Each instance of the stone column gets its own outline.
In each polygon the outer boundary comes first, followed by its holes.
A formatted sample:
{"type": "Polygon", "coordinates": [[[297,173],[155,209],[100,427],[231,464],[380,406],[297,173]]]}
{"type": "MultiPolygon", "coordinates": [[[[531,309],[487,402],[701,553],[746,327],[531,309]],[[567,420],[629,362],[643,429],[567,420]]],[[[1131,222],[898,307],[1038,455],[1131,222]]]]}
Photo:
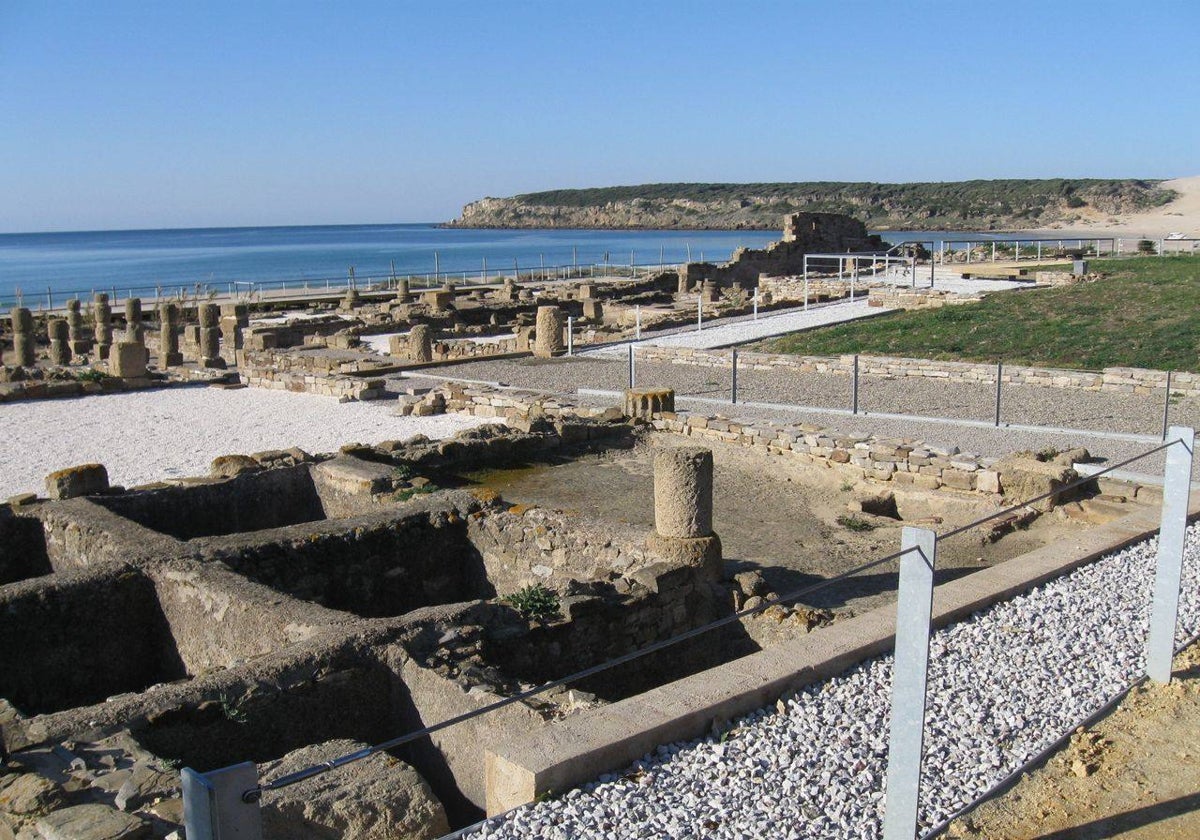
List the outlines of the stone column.
{"type": "Polygon", "coordinates": [[[587,320],[598,322],[603,322],[603,307],[599,300],[587,298],[582,300],[582,317],[587,320]]]}
{"type": "Polygon", "coordinates": [[[107,359],[109,354],[113,339],[112,318],[112,312],[107,293],[97,293],[94,298],[93,310],[96,348],[96,356],[100,359],[107,359]]]}
{"type": "Polygon", "coordinates": [[[50,344],[50,360],[53,365],[70,365],[72,358],[72,352],[69,337],[69,329],[67,321],[63,319],[52,319],[48,325],[48,329],[50,344]]]}
{"type": "Polygon", "coordinates": [[[705,301],[712,302],[716,302],[720,300],[720,290],[718,284],[713,280],[704,280],[702,286],[702,295],[705,301]]]}
{"type": "Polygon", "coordinates": [[[227,304],[220,307],[221,354],[227,364],[237,365],[237,352],[243,349],[244,345],[243,341],[244,331],[249,325],[249,318],[248,307],[243,304],[227,304]]]}
{"type": "Polygon", "coordinates": [[[67,320],[71,349],[74,355],[83,356],[91,351],[91,340],[87,338],[81,308],[81,303],[76,297],[67,302],[67,320]]]}
{"type": "Polygon", "coordinates": [[[408,303],[411,298],[410,286],[408,278],[400,278],[397,282],[396,302],[403,303],[408,303]]]}
{"type": "Polygon", "coordinates": [[[165,303],[159,305],[159,365],[163,368],[179,366],[183,364],[183,357],[179,349],[179,336],[177,331],[179,320],[179,310],[177,305],[172,303],[165,303]]]}
{"type": "Polygon", "coordinates": [[[566,350],[564,338],[565,317],[563,311],[558,306],[539,306],[536,313],[534,356],[541,358],[548,358],[564,354],[566,350]]]}
{"type": "Polygon", "coordinates": [[[412,327],[408,338],[408,354],[411,361],[426,363],[433,361],[432,350],[432,331],[430,326],[425,324],[419,324],[412,327]]]}
{"type": "Polygon", "coordinates": [[[677,295],[687,295],[690,291],[690,284],[686,273],[682,271],[678,274],[677,289],[677,295]]]}
{"type": "Polygon", "coordinates": [[[716,581],[721,575],[721,547],[719,538],[712,530],[713,490],[713,458],[711,449],[690,447],[665,447],[656,452],[654,458],[654,495],[655,529],[647,544],[649,549],[671,562],[704,566],[716,581]]]}
{"type": "Polygon", "coordinates": [[[200,304],[198,313],[200,324],[198,338],[199,349],[198,354],[201,365],[208,368],[222,369],[226,367],[225,361],[220,354],[219,306],[212,304],[200,304]]]}
{"type": "Polygon", "coordinates": [[[144,344],[144,327],[142,321],[142,307],[140,298],[127,298],[125,302],[125,312],[126,326],[124,340],[129,343],[144,344]]]}
{"type": "Polygon", "coordinates": [[[29,308],[18,307],[11,310],[11,325],[13,334],[14,350],[14,364],[24,367],[34,366],[36,357],[35,352],[36,342],[33,319],[29,308]]]}

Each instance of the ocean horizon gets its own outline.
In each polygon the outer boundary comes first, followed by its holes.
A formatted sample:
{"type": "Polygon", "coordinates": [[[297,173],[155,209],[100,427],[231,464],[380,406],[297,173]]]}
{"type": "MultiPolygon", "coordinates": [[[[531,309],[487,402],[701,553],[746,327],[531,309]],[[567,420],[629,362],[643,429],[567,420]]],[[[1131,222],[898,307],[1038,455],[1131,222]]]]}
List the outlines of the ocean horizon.
{"type": "MultiPolygon", "coordinates": [[[[11,306],[19,296],[28,307],[104,290],[118,297],[169,294],[200,285],[223,289],[234,284],[342,283],[353,273],[360,284],[395,276],[426,275],[436,271],[450,279],[521,272],[568,265],[673,265],[689,260],[726,261],[738,247],[760,248],[782,237],[778,230],[481,229],[449,227],[433,223],[185,228],[0,234],[0,305],[11,306]]],[[[889,241],[944,238],[948,233],[880,232],[889,241]]],[[[956,232],[953,236],[987,236],[970,232],[956,232]]]]}

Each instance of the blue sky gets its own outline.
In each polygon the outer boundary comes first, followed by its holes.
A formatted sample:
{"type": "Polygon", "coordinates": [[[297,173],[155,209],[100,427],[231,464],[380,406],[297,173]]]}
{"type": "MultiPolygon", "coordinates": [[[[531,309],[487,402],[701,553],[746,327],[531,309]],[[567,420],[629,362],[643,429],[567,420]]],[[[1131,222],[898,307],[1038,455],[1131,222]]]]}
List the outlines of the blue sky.
{"type": "Polygon", "coordinates": [[[558,188],[669,181],[938,180],[1009,177],[1170,177],[1199,174],[1200,3],[788,2],[607,2],[157,3],[0,0],[0,231],[443,220],[472,198],[558,188]]]}

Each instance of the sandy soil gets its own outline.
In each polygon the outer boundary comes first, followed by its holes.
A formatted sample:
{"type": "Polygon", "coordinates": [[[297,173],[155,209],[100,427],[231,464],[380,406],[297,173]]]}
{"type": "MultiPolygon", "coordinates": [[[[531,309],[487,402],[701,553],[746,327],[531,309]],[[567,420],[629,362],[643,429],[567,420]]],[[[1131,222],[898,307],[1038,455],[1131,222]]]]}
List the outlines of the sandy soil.
{"type": "Polygon", "coordinates": [[[1133,690],[1116,709],[1090,729],[1077,731],[1069,744],[1003,794],[951,825],[946,837],[997,840],[1088,840],[1095,838],[1136,838],[1140,840],[1192,840],[1200,836],[1200,643],[1194,643],[1175,658],[1175,680],[1168,686],[1146,684],[1133,690]]]}
{"type": "MultiPolygon", "coordinates": [[[[874,529],[855,532],[838,523],[838,518],[852,514],[848,504],[860,493],[891,489],[886,485],[851,484],[836,470],[766,455],[739,447],[714,446],[714,529],[721,538],[729,572],[757,569],[776,593],[792,591],[898,549],[903,524],[920,524],[944,531],[996,510],[994,503],[974,495],[912,490],[896,494],[902,520],[859,513],[874,529]]],[[[482,472],[474,477],[499,491],[506,500],[585,513],[589,516],[653,528],[653,475],[651,446],[640,446],[632,450],[589,456],[557,465],[482,472]]],[[[1027,529],[1013,532],[994,543],[982,543],[980,532],[968,532],[939,546],[939,581],[948,580],[1075,534],[1087,524],[1056,512],[1038,519],[1027,529]]],[[[859,613],[894,599],[898,569],[892,563],[805,598],[806,606],[859,613]]],[[[686,443],[687,439],[664,436],[665,442],[686,443]]]]}
{"type": "Polygon", "coordinates": [[[1200,237],[1200,175],[1164,181],[1164,186],[1175,190],[1181,194],[1173,203],[1145,212],[1114,216],[1084,209],[1084,218],[1077,222],[1031,232],[1050,236],[1084,234],[1111,236],[1133,239],[1145,238],[1158,239],[1177,231],[1188,237],[1200,237]]]}

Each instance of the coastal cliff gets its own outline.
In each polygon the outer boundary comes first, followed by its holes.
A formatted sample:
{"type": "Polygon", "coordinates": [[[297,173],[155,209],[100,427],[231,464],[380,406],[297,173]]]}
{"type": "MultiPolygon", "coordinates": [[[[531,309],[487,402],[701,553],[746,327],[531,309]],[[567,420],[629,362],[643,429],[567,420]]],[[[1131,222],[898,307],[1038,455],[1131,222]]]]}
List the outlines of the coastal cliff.
{"type": "Polygon", "coordinates": [[[873,229],[926,230],[997,230],[1033,228],[1144,210],[1168,204],[1177,194],[1156,180],[1116,179],[1042,179],[893,184],[825,182],[758,184],[665,184],[547,191],[504,198],[485,198],[469,203],[449,226],[479,228],[716,229],[775,229],[784,215],[796,212],[829,212],[850,215],[873,229]]]}

